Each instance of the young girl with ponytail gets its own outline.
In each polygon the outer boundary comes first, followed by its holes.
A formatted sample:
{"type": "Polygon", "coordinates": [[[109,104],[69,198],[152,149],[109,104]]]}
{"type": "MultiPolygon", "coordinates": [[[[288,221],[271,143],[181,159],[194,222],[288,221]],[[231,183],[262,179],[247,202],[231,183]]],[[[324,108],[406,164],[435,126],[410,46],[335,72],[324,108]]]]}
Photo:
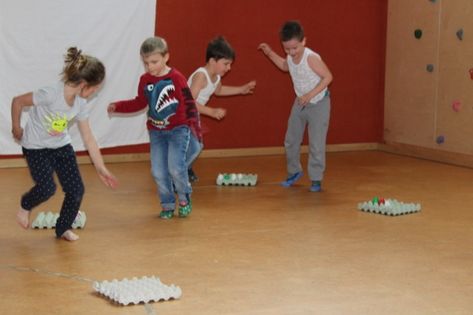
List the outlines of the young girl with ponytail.
{"type": "Polygon", "coordinates": [[[100,178],[105,185],[112,188],[116,187],[117,181],[114,175],[106,168],[98,146],[89,126],[87,105],[89,98],[99,90],[105,77],[105,67],[98,59],[82,53],[79,49],[72,47],[67,50],[61,81],[54,85],[45,87],[13,98],[11,108],[13,137],[21,143],[23,154],[27,162],[34,185],[21,199],[21,207],[17,213],[17,222],[25,229],[29,228],[31,210],[54,195],[57,187],[53,176],[55,172],[65,195],[59,217],[56,223],[55,232],[57,237],[69,241],[74,241],[80,238],[72,230],[72,225],[78,213],[84,192],[84,188],[68,129],[71,120],[76,119],[85,146],[100,178]],[[31,107],[29,118],[24,130],[21,126],[21,115],[24,107],[31,107]]]}

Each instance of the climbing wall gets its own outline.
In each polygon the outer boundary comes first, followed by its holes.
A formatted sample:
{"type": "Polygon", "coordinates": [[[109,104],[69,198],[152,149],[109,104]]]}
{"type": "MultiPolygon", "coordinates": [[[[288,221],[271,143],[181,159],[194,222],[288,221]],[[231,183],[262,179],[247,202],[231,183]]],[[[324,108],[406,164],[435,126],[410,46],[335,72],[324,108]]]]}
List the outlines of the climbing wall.
{"type": "Polygon", "coordinates": [[[437,137],[444,137],[444,143],[439,146],[449,151],[473,154],[473,82],[472,78],[473,66],[473,0],[443,0],[441,4],[441,26],[439,52],[440,59],[439,74],[439,88],[437,110],[437,124],[436,133],[437,137]]]}
{"type": "Polygon", "coordinates": [[[384,137],[387,143],[397,143],[473,155],[473,0],[389,0],[386,69],[384,137]]]}

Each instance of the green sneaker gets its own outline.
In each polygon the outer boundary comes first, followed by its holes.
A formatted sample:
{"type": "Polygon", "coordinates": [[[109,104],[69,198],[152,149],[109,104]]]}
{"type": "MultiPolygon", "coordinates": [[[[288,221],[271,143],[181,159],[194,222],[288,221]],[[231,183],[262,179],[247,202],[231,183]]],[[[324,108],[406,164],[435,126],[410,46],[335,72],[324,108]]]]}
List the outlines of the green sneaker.
{"type": "Polygon", "coordinates": [[[190,201],[184,204],[179,204],[179,208],[178,213],[179,211],[179,217],[184,218],[188,216],[191,213],[192,209],[192,204],[190,200],[188,200],[190,201]]]}
{"type": "Polygon", "coordinates": [[[160,213],[159,217],[166,220],[171,219],[174,215],[174,210],[162,210],[160,213]]]}

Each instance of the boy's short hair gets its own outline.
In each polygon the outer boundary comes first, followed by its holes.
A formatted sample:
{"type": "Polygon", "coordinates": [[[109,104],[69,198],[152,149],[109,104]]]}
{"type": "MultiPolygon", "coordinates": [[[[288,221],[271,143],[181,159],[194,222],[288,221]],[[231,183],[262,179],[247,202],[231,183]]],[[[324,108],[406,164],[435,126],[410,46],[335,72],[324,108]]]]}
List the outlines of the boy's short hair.
{"type": "Polygon", "coordinates": [[[293,21],[289,21],[285,22],[281,29],[279,34],[280,36],[281,41],[284,42],[288,41],[292,39],[296,39],[300,41],[302,41],[305,37],[303,28],[299,22],[297,21],[291,20],[293,21]]]}
{"type": "Polygon", "coordinates": [[[146,57],[152,54],[157,53],[164,55],[169,52],[168,51],[168,47],[167,43],[164,38],[156,36],[157,37],[151,37],[146,39],[142,44],[140,50],[140,54],[144,57],[146,57]]]}
{"type": "Polygon", "coordinates": [[[231,46],[226,40],[223,36],[219,36],[215,38],[208,44],[206,54],[206,62],[207,62],[212,58],[216,60],[217,61],[220,59],[225,59],[234,60],[235,58],[235,52],[231,46]]]}

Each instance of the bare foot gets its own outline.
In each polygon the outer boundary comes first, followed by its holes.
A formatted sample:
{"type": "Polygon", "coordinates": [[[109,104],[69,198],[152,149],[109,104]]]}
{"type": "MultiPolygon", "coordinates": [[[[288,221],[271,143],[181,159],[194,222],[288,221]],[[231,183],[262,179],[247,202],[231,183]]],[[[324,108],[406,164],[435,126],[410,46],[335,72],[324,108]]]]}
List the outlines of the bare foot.
{"type": "Polygon", "coordinates": [[[73,230],[68,230],[64,232],[61,237],[62,238],[68,241],[75,241],[79,239],[79,236],[76,234],[71,231],[73,230]]]}
{"type": "Polygon", "coordinates": [[[22,228],[27,229],[29,228],[30,222],[29,222],[31,211],[28,211],[21,208],[18,212],[17,211],[16,218],[17,222],[22,228]]]}

